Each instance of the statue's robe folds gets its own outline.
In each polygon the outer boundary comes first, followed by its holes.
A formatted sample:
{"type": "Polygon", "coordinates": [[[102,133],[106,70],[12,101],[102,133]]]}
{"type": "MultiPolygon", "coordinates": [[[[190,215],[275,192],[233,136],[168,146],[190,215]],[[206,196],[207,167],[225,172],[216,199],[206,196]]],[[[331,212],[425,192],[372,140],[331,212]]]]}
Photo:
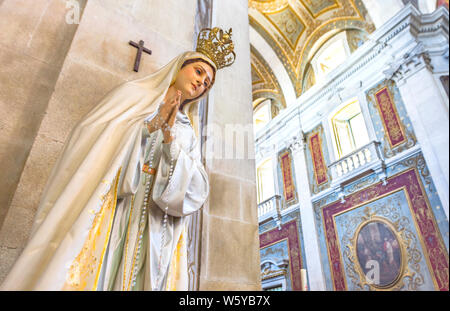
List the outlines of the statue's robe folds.
{"type": "MultiPolygon", "coordinates": [[[[168,176],[164,172],[165,163],[158,170],[153,187],[150,213],[146,225],[149,241],[141,241],[149,246],[145,250],[150,256],[140,256],[137,273],[135,286],[129,286],[129,268],[125,265],[134,254],[130,247],[134,242],[135,231],[138,226],[131,211],[132,200],[139,200],[142,171],[148,134],[144,121],[155,114],[169,87],[174,81],[184,61],[195,58],[201,58],[207,61],[215,68],[214,63],[201,53],[185,51],[155,73],[141,79],[125,83],[108,93],[97,106],[81,119],[71,132],[49,177],[37,211],[28,243],[1,286],[0,290],[70,290],[125,289],[152,289],[153,276],[152,265],[152,251],[159,252],[158,239],[151,240],[152,234],[158,235],[158,221],[165,207],[159,205],[157,191],[163,198],[168,176]],[[123,261],[116,256],[122,242],[121,234],[126,231],[129,239],[123,243],[123,261]],[[126,279],[119,282],[118,278],[126,279]]],[[[174,288],[173,275],[182,275],[183,264],[178,264],[171,258],[180,258],[183,251],[185,216],[200,207],[208,194],[203,191],[208,188],[207,179],[200,161],[198,143],[190,149],[182,146],[177,139],[174,144],[179,146],[174,174],[175,194],[170,195],[168,231],[167,245],[163,248],[163,270],[167,284],[160,285],[157,289],[174,288]],[[197,185],[194,176],[203,177],[203,183],[197,185]],[[198,168],[195,176],[193,168],[198,168]]],[[[198,133],[197,111],[199,101],[183,106],[183,113],[191,122],[189,133],[198,133]]],[[[160,154],[160,164],[165,162],[166,158],[160,154]]],[[[160,145],[163,154],[166,147],[160,145]]]]}
{"type": "Polygon", "coordinates": [[[144,155],[144,163],[149,163],[151,155],[151,142],[155,140],[152,164],[157,162],[157,169],[155,175],[146,173],[136,174],[136,193],[119,193],[116,214],[109,244],[97,289],[110,290],[188,290],[187,259],[187,234],[185,230],[188,216],[199,209],[208,196],[209,183],[207,175],[200,161],[199,145],[187,116],[178,111],[175,122],[175,128],[176,132],[174,142],[167,144],[163,144],[163,136],[161,131],[154,132],[149,136],[144,133],[142,143],[144,155]],[[161,252],[164,212],[167,203],[168,209],[168,216],[165,234],[165,242],[161,252]],[[174,168],[172,177],[168,180],[171,161],[174,168]],[[147,181],[152,185],[149,193],[145,193],[147,181]],[[149,197],[146,213],[144,203],[145,196],[149,197]],[[160,259],[162,269],[159,269],[160,259]]]}

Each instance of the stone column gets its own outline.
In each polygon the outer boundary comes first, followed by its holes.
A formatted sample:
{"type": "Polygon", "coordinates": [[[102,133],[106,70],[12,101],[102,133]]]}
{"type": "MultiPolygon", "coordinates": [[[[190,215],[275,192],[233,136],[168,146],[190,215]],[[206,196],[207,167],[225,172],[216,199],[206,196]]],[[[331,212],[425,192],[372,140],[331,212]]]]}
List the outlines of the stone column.
{"type": "Polygon", "coordinates": [[[301,219],[304,242],[304,247],[306,254],[306,266],[309,285],[311,291],[322,291],[326,290],[325,281],[323,274],[322,263],[320,255],[319,241],[317,234],[315,216],[311,200],[311,196],[308,178],[305,151],[307,146],[301,133],[302,137],[292,144],[291,147],[295,170],[295,174],[298,188],[299,198],[300,217],[301,219]]]}
{"type": "Polygon", "coordinates": [[[209,133],[204,144],[208,152],[206,159],[206,168],[209,174],[210,188],[210,195],[202,211],[202,223],[199,290],[261,290],[260,275],[259,242],[256,193],[256,185],[253,128],[253,114],[252,107],[248,5],[246,0],[225,1],[217,0],[213,2],[212,26],[218,26],[225,30],[233,29],[232,37],[237,57],[232,67],[222,69],[218,71],[215,84],[209,96],[207,126],[209,133]],[[238,140],[245,139],[244,150],[234,143],[233,135],[238,140]],[[235,155],[228,158],[223,148],[230,148],[225,151],[233,151],[233,146],[237,146],[235,155]]]}
{"type": "Polygon", "coordinates": [[[439,89],[438,81],[434,78],[430,59],[427,53],[423,51],[423,47],[419,44],[413,51],[405,55],[401,62],[396,64],[392,73],[392,77],[396,82],[405,105],[406,110],[410,119],[432,178],[444,209],[446,215],[448,220],[449,200],[449,121],[448,98],[443,98],[442,94],[439,89]]]}

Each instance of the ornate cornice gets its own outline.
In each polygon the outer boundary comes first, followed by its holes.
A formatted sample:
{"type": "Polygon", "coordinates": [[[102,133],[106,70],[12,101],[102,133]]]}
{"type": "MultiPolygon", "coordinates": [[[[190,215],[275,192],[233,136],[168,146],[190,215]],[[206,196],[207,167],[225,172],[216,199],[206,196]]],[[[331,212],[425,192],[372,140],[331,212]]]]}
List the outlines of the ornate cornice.
{"type": "Polygon", "coordinates": [[[405,53],[399,58],[392,62],[388,64],[388,68],[382,72],[385,74],[386,79],[392,79],[398,84],[404,83],[405,79],[419,70],[425,67],[432,72],[433,68],[431,64],[431,59],[428,52],[425,49],[423,43],[419,42],[418,44],[414,46],[411,50],[405,53]]]}
{"type": "Polygon", "coordinates": [[[368,67],[377,62],[376,68],[380,68],[379,62],[383,62],[392,73],[405,75],[414,68],[418,69],[422,65],[431,69],[429,58],[436,54],[442,56],[448,49],[448,40],[446,45],[439,46],[435,44],[431,47],[417,44],[424,38],[439,36],[441,31],[448,35],[448,11],[441,7],[432,14],[420,16],[420,12],[413,5],[408,5],[398,14],[369,36],[369,40],[348,58],[345,63],[330,73],[327,79],[323,84],[314,86],[299,98],[298,102],[289,106],[278,115],[276,119],[273,119],[263,131],[259,132],[255,140],[256,146],[263,147],[269,142],[273,144],[276,135],[291,122],[299,122],[298,127],[304,131],[308,131],[322,121],[323,117],[318,112],[323,111],[323,107],[339,92],[349,92],[350,80],[354,89],[350,90],[355,94],[364,87],[362,81],[354,75],[366,72],[368,67]],[[386,56],[388,54],[399,55],[396,61],[386,56]],[[405,54],[404,49],[409,39],[409,49],[405,54]],[[416,31],[411,31],[411,23],[415,24],[416,31]],[[401,59],[404,63],[409,61],[410,65],[402,64],[401,59]],[[303,121],[308,120],[307,124],[299,124],[303,121]],[[396,41],[398,37],[402,37],[401,41],[396,41]],[[421,34],[417,38],[414,33],[421,34]],[[434,48],[433,54],[428,52],[434,48]],[[390,59],[389,63],[384,62],[390,59]],[[423,50],[418,49],[422,46],[423,50]],[[406,58],[403,57],[408,54],[406,58]]]}

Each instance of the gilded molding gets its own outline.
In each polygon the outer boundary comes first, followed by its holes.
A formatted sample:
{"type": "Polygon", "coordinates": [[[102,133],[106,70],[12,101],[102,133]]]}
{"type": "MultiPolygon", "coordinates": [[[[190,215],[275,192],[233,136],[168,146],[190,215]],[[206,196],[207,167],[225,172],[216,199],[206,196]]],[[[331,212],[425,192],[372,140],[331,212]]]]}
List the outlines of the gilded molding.
{"type": "Polygon", "coordinates": [[[375,29],[373,25],[364,19],[365,11],[364,6],[360,0],[343,0],[337,1],[333,0],[321,1],[320,2],[307,0],[299,1],[278,0],[270,1],[265,1],[249,0],[249,18],[250,24],[271,46],[280,59],[286,70],[290,78],[296,92],[296,96],[300,96],[303,90],[303,77],[306,64],[305,56],[310,54],[310,51],[314,43],[322,36],[328,32],[338,29],[358,29],[365,32],[370,33],[375,29]],[[288,23],[292,25],[300,23],[305,27],[298,35],[293,43],[289,38],[284,31],[288,23]],[[275,20],[270,16],[287,10],[293,13],[281,20],[275,20]],[[311,10],[312,6],[321,8],[316,14],[311,10]],[[255,14],[254,10],[258,10],[259,14],[255,14]]]}
{"type": "MultiPolygon", "coordinates": [[[[397,105],[394,99],[395,82],[391,80],[387,80],[382,82],[369,90],[367,93],[366,98],[368,103],[373,109],[378,116],[377,119],[379,119],[383,126],[383,134],[382,138],[383,142],[383,154],[386,159],[390,158],[406,150],[415,146],[417,142],[417,140],[413,132],[405,126],[404,122],[399,115],[397,105]],[[393,114],[391,117],[398,121],[401,133],[404,139],[394,144],[391,141],[389,134],[390,129],[389,125],[383,117],[378,103],[376,99],[376,94],[386,89],[390,100],[392,104],[393,114]]],[[[377,121],[373,119],[374,122],[377,121]]]]}
{"type": "MultiPolygon", "coordinates": [[[[252,80],[252,102],[260,98],[269,98],[274,99],[279,110],[286,108],[286,102],[280,85],[277,79],[270,66],[263,58],[257,50],[250,44],[251,58],[252,80]]],[[[257,106],[252,106],[254,110],[257,106]]],[[[275,116],[278,112],[273,115],[275,116]]]]}

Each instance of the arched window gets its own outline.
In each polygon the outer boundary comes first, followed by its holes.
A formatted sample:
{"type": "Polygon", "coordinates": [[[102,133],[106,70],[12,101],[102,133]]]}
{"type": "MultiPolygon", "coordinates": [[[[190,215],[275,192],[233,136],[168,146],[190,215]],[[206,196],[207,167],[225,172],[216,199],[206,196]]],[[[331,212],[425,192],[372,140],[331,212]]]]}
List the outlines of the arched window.
{"type": "Polygon", "coordinates": [[[314,56],[311,62],[314,70],[316,83],[323,80],[328,73],[341,64],[348,58],[351,53],[349,48],[345,31],[342,31],[334,36],[323,44],[314,56]]]}
{"type": "Polygon", "coordinates": [[[273,171],[273,166],[272,157],[262,162],[257,168],[257,186],[258,204],[274,196],[275,194],[274,180],[273,171]]]}
{"type": "Polygon", "coordinates": [[[334,146],[338,159],[361,147],[369,142],[369,137],[368,133],[358,100],[354,99],[338,107],[337,111],[330,118],[333,135],[334,146]]]}
{"type": "Polygon", "coordinates": [[[272,119],[271,104],[271,99],[266,99],[261,102],[261,103],[257,104],[256,109],[255,109],[253,114],[254,130],[255,133],[262,128],[272,119]]]}

